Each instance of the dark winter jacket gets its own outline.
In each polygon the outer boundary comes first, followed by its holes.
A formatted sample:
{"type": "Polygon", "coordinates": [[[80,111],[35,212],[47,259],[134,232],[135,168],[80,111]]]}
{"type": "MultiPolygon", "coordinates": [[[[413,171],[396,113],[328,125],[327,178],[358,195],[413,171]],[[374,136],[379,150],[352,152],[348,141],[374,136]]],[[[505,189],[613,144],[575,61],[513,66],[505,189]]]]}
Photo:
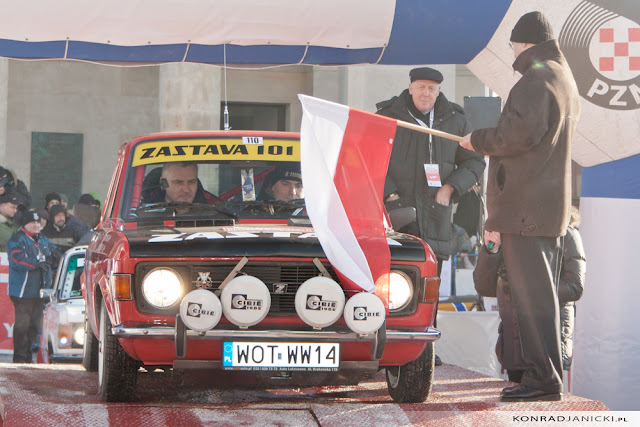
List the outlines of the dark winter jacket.
{"type": "Polygon", "coordinates": [[[52,269],[55,268],[53,254],[56,248],[45,236],[39,235],[33,239],[22,229],[13,235],[7,244],[7,250],[9,261],[9,283],[8,292],[9,296],[21,298],[40,298],[39,291],[43,288],[50,288],[52,281],[52,269]],[[48,261],[43,263],[40,261],[48,261]]]}
{"type": "MultiPolygon", "coordinates": [[[[519,330],[505,267],[502,258],[501,252],[494,254],[490,252],[483,246],[479,254],[477,264],[473,275],[476,290],[480,295],[490,297],[497,297],[499,313],[501,320],[499,328],[499,336],[496,346],[496,354],[504,369],[511,370],[526,369],[522,356],[519,330]]],[[[572,362],[573,338],[575,311],[575,301],[579,300],[583,293],[586,269],[586,259],[580,234],[574,227],[569,226],[566,234],[563,238],[563,251],[561,271],[558,290],[558,296],[560,311],[561,344],[563,361],[563,369],[568,370],[572,362]]]]}
{"type": "MultiPolygon", "coordinates": [[[[448,259],[451,252],[451,233],[452,203],[448,207],[435,202],[435,195],[440,187],[428,187],[423,164],[429,163],[429,135],[403,128],[398,127],[394,140],[385,186],[385,197],[396,191],[400,198],[398,207],[411,206],[416,207],[419,237],[427,241],[439,259],[448,259]]],[[[455,190],[452,196],[452,202],[465,193],[482,175],[485,165],[483,157],[459,146],[457,142],[433,136],[433,163],[438,163],[442,185],[450,184],[455,190]]],[[[471,132],[471,125],[463,109],[458,105],[447,100],[444,94],[440,93],[435,103],[434,128],[454,135],[463,136],[471,132]]],[[[419,123],[411,116],[408,107],[412,101],[408,88],[399,96],[377,104],[378,114],[416,124],[419,123]]]]}
{"type": "Polygon", "coordinates": [[[67,216],[67,221],[64,227],[60,229],[55,225],[51,217],[42,232],[50,241],[60,248],[63,252],[74,246],[90,229],[88,226],[73,216],[67,216]]]}
{"type": "Polygon", "coordinates": [[[569,223],[569,212],[571,204],[571,143],[580,113],[580,97],[571,71],[555,40],[551,40],[533,46],[521,53],[513,64],[514,69],[522,74],[521,79],[512,88],[496,128],[482,129],[472,132],[471,143],[477,152],[491,157],[488,176],[487,197],[488,216],[485,226],[487,230],[523,235],[556,237],[564,234],[569,223]]]}

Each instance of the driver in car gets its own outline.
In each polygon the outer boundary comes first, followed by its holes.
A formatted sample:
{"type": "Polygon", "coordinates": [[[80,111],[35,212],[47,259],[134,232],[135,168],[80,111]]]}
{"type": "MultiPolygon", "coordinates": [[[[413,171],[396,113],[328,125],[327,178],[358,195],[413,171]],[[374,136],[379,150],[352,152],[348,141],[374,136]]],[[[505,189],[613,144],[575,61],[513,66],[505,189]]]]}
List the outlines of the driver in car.
{"type": "Polygon", "coordinates": [[[293,166],[279,166],[269,175],[269,181],[265,189],[266,195],[265,200],[275,200],[288,202],[296,199],[300,199],[304,198],[304,189],[302,183],[302,178],[299,165],[297,167],[293,166]]]}
{"type": "Polygon", "coordinates": [[[143,186],[143,203],[177,202],[188,203],[211,204],[221,200],[209,192],[205,191],[198,177],[198,164],[195,162],[170,162],[164,164],[161,168],[151,171],[145,179],[143,186]],[[160,185],[149,184],[149,182],[154,181],[160,185]]]}
{"type": "Polygon", "coordinates": [[[198,167],[196,163],[189,162],[165,163],[162,169],[160,184],[165,191],[165,202],[181,202],[192,203],[195,199],[198,188],[198,167]]]}

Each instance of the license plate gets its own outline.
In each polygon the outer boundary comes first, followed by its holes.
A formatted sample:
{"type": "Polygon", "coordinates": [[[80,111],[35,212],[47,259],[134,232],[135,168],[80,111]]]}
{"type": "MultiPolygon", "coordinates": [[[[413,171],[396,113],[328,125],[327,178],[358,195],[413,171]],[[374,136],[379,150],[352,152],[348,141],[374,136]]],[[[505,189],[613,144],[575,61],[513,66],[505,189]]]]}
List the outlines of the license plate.
{"type": "Polygon", "coordinates": [[[337,371],[339,367],[340,356],[338,343],[311,343],[289,342],[285,343],[271,342],[223,342],[223,369],[230,370],[280,370],[284,369],[292,371],[337,371]]]}

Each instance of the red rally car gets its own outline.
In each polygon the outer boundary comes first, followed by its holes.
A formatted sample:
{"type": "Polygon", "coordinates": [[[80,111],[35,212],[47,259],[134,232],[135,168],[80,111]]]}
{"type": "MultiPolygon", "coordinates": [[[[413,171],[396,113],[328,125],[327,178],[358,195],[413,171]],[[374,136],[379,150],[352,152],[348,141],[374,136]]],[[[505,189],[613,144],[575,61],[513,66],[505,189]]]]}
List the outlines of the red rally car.
{"type": "Polygon", "coordinates": [[[433,328],[439,285],[434,254],[421,239],[387,230],[391,259],[388,313],[370,300],[373,294],[345,290],[328,261],[306,214],[300,171],[300,143],[298,133],[221,131],[154,134],[138,137],[121,146],[100,222],[88,247],[82,286],[86,309],[83,365],[89,371],[98,371],[98,394],[104,401],[129,401],[135,399],[137,377],[140,370],[224,370],[229,375],[250,375],[261,384],[287,386],[352,384],[385,368],[390,396],[397,402],[423,402],[431,392],[434,364],[433,344],[441,334],[433,328]]]}

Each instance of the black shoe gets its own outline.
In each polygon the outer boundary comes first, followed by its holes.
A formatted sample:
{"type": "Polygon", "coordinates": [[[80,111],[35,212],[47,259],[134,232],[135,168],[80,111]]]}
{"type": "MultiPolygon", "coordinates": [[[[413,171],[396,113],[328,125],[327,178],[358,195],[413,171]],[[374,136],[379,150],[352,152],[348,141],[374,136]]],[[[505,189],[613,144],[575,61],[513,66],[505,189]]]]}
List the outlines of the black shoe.
{"type": "Polygon", "coordinates": [[[442,365],[442,361],[438,355],[435,355],[435,366],[440,366],[442,365]]]}
{"type": "Polygon", "coordinates": [[[513,388],[507,390],[505,389],[501,394],[500,400],[507,402],[544,401],[560,401],[562,397],[562,393],[551,393],[536,389],[527,385],[521,384],[513,388]]]}
{"type": "Polygon", "coordinates": [[[519,387],[520,387],[521,384],[516,384],[512,386],[507,386],[503,388],[501,392],[501,396],[505,394],[506,392],[511,391],[519,387]]]}

